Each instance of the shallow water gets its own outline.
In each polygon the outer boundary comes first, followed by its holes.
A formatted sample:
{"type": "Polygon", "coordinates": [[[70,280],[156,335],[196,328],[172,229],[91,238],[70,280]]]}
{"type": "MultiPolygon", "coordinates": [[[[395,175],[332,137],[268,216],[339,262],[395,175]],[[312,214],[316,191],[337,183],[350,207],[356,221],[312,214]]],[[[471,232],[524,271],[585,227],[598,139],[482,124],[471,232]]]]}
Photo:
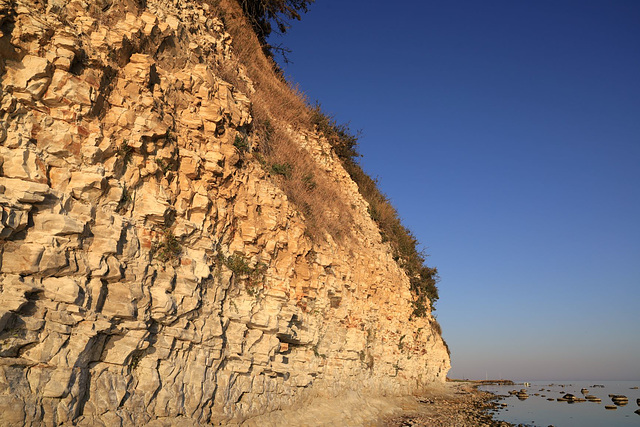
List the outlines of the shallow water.
{"type": "Polygon", "coordinates": [[[640,381],[584,381],[558,382],[540,381],[531,383],[528,387],[521,385],[502,386],[494,385],[480,387],[480,389],[504,396],[498,401],[508,405],[504,408],[500,409],[494,414],[494,419],[505,421],[516,424],[545,427],[551,425],[558,427],[568,427],[572,426],[591,427],[640,426],[640,415],[633,412],[640,409],[635,400],[640,398],[640,390],[631,387],[640,387],[640,381]],[[596,396],[602,399],[601,403],[589,402],[578,402],[572,403],[555,401],[564,395],[570,393],[577,397],[584,397],[581,391],[582,387],[588,389],[588,394],[596,396]],[[617,394],[627,396],[629,403],[614,410],[605,409],[605,405],[614,405],[608,394],[617,394]],[[520,390],[526,388],[529,396],[526,400],[520,400],[514,395],[509,395],[510,390],[520,390]],[[604,385],[605,388],[591,387],[595,384],[604,385]],[[548,402],[547,398],[554,398],[548,402]]]}

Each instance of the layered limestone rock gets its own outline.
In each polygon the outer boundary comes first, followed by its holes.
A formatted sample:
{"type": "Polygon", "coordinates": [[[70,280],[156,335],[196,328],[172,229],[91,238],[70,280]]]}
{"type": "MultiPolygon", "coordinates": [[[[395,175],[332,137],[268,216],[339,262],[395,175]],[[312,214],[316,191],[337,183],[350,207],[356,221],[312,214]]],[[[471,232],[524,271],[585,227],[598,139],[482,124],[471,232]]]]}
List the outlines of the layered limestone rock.
{"type": "Polygon", "coordinates": [[[133,1],[0,0],[0,397],[0,425],[173,425],[180,420],[188,425],[236,421],[294,404],[310,394],[337,395],[347,389],[375,393],[409,394],[434,381],[444,381],[450,360],[432,316],[413,320],[408,279],[392,258],[352,181],[323,140],[312,131],[299,131],[293,136],[339,184],[354,209],[353,233],[345,241],[309,239],[304,219],[261,165],[234,146],[235,136],[250,133],[252,121],[250,96],[222,79],[218,65],[233,59],[231,39],[211,2],[148,0],[143,8],[133,1]]]}

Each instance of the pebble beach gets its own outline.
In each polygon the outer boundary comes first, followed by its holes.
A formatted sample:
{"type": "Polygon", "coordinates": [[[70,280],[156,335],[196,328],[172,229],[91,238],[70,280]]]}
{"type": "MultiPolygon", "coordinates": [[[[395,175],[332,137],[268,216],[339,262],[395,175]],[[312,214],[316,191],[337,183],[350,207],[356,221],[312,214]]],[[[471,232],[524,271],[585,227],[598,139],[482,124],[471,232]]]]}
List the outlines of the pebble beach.
{"type": "Polygon", "coordinates": [[[443,387],[431,389],[418,399],[418,405],[400,416],[396,416],[386,419],[384,425],[396,427],[413,426],[456,427],[462,426],[487,427],[504,427],[514,425],[506,422],[495,421],[490,413],[496,406],[496,398],[494,394],[476,389],[479,383],[469,382],[448,382],[443,387]]]}

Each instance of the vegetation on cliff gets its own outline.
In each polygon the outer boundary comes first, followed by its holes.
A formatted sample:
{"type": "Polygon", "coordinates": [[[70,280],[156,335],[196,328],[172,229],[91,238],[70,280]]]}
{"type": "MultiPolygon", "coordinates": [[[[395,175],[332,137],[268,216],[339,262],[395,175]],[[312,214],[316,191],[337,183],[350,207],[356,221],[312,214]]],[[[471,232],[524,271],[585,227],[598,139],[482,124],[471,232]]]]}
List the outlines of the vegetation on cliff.
{"type": "MultiPolygon", "coordinates": [[[[275,62],[252,49],[256,38],[266,53],[272,48],[266,40],[272,30],[272,22],[281,33],[287,30],[287,20],[300,19],[300,12],[306,12],[311,0],[236,0],[252,30],[237,16],[227,16],[226,22],[233,37],[236,52],[254,83],[261,88],[252,96],[253,104],[254,124],[251,130],[254,140],[252,152],[268,171],[279,179],[281,187],[307,219],[311,236],[320,239],[326,232],[338,239],[348,234],[351,211],[348,201],[343,200],[334,182],[310,156],[293,141],[284,123],[295,124],[301,128],[314,127],[326,138],[345,169],[358,186],[359,191],[369,205],[369,214],[379,227],[382,239],[390,244],[396,261],[405,271],[410,279],[414,307],[413,316],[426,316],[438,298],[438,269],[425,265],[425,254],[418,249],[419,243],[413,234],[403,225],[397,212],[388,199],[379,189],[375,180],[368,176],[358,164],[358,136],[351,131],[347,125],[340,124],[317,105],[311,106],[304,94],[289,85],[282,77],[275,62]]],[[[235,69],[226,76],[241,88],[244,84],[235,69]]]]}
{"type": "Polygon", "coordinates": [[[437,269],[425,265],[425,254],[418,250],[419,243],[410,230],[404,227],[397,212],[388,199],[379,189],[375,180],[365,173],[356,160],[360,156],[357,150],[357,143],[358,137],[352,133],[347,125],[337,123],[335,119],[322,112],[320,106],[316,105],[312,110],[312,122],[321,133],[326,137],[348,173],[358,186],[360,193],[369,204],[369,214],[379,227],[383,240],[389,242],[394,252],[394,258],[405,271],[410,279],[411,289],[414,295],[414,316],[425,316],[429,310],[428,304],[430,300],[432,308],[439,297],[436,285],[438,278],[437,269]]]}

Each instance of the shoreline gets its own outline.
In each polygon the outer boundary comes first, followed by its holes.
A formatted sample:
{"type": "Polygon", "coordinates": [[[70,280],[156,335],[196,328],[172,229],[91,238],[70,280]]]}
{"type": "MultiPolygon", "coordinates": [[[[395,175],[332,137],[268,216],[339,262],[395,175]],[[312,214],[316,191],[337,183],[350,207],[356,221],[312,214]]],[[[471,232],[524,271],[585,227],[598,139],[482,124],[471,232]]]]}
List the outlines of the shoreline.
{"type": "Polygon", "coordinates": [[[515,425],[504,421],[493,420],[493,411],[497,406],[498,396],[492,393],[478,390],[478,386],[483,385],[482,381],[454,381],[445,383],[442,388],[426,390],[423,396],[416,398],[420,403],[418,407],[411,411],[407,411],[401,415],[385,418],[382,425],[394,427],[414,426],[455,427],[461,426],[508,427],[515,425]]]}

